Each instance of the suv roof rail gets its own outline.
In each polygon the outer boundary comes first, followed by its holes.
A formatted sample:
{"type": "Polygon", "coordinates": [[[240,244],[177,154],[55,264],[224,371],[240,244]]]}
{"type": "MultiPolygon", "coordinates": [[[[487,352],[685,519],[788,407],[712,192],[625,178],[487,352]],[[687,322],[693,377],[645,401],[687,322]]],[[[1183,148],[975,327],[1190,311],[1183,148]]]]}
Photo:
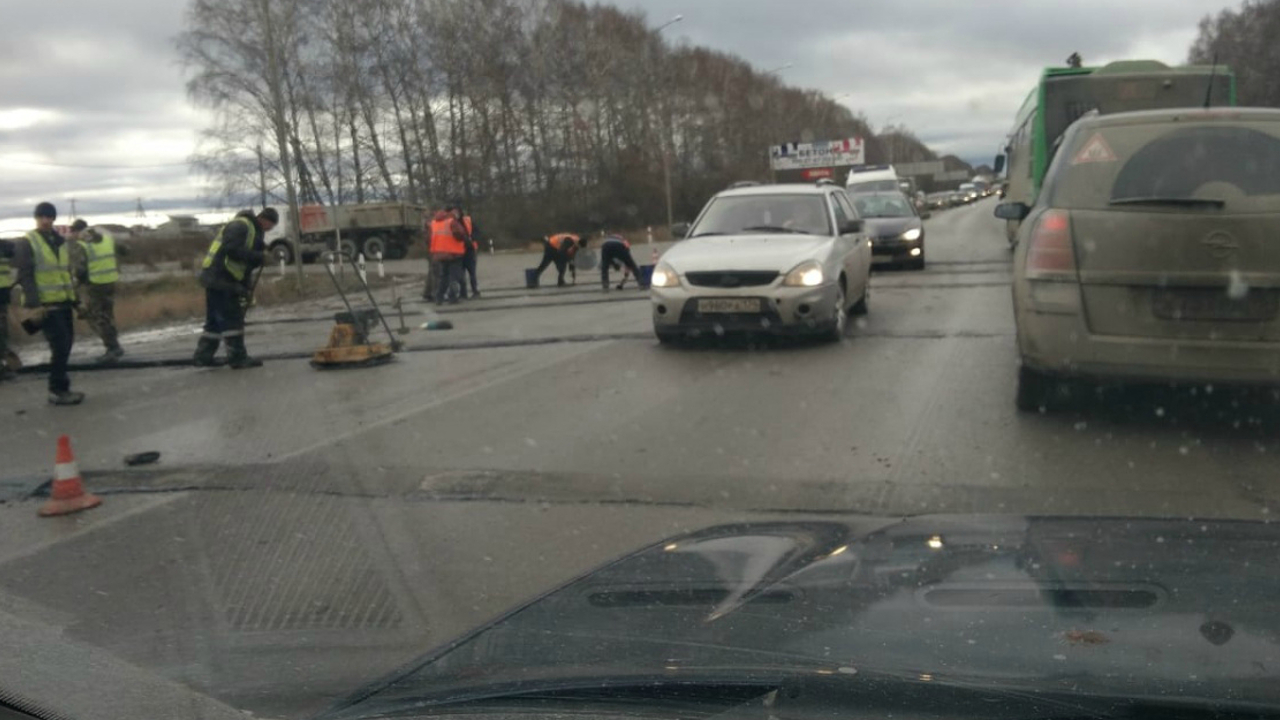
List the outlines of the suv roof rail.
{"type": "Polygon", "coordinates": [[[736,189],[748,187],[760,186],[762,184],[758,181],[746,180],[732,183],[729,187],[729,189],[736,189]]]}

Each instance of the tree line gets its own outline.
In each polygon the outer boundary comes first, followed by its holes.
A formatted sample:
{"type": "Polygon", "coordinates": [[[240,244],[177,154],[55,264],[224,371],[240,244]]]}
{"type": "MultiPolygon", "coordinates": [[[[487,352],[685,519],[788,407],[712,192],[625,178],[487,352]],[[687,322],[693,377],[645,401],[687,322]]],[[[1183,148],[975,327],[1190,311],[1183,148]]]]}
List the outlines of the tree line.
{"type": "Polygon", "coordinates": [[[1207,15],[1199,23],[1198,34],[1189,51],[1189,62],[1196,64],[1209,64],[1215,61],[1230,67],[1236,78],[1239,105],[1252,106],[1280,107],[1280,34],[1280,0],[1247,0],[1235,9],[1227,8],[1214,15],[1207,15]]]}
{"type": "Polygon", "coordinates": [[[738,180],[769,178],[767,147],[775,143],[861,136],[866,140],[868,162],[933,160],[936,156],[903,127],[876,136],[866,119],[817,91],[796,88],[734,56],[704,48],[675,45],[640,13],[570,0],[191,0],[177,49],[189,73],[188,91],[193,99],[215,111],[216,121],[204,134],[196,162],[221,199],[330,204],[387,200],[430,204],[461,197],[485,222],[489,235],[525,239],[551,230],[664,224],[669,198],[674,219],[691,219],[709,195],[738,180]]]}

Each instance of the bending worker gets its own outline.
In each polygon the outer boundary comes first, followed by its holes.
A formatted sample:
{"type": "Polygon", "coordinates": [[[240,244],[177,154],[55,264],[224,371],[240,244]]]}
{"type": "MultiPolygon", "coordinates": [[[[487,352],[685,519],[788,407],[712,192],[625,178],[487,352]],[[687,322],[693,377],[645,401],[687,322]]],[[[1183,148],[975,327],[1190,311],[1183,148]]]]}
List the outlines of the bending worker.
{"type": "Polygon", "coordinates": [[[124,256],[128,249],[117,244],[111,235],[100,233],[89,227],[84,219],[77,219],[70,228],[69,238],[75,241],[72,245],[74,274],[80,287],[85,288],[85,319],[104,344],[106,352],[97,359],[101,363],[111,363],[120,359],[125,353],[118,341],[118,334],[114,318],[114,297],[119,275],[117,255],[124,256]]]}
{"type": "Polygon", "coordinates": [[[469,241],[466,230],[459,218],[460,210],[455,202],[451,202],[449,206],[436,212],[432,219],[430,226],[429,253],[435,284],[435,295],[434,300],[437,305],[443,304],[447,294],[450,304],[457,304],[460,291],[465,293],[463,271],[463,261],[469,241]]]}
{"type": "Polygon", "coordinates": [[[586,240],[575,234],[562,233],[543,239],[544,254],[541,262],[536,271],[536,275],[539,279],[547,267],[554,263],[556,267],[558,276],[557,286],[562,287],[567,285],[564,278],[566,267],[570,272],[576,284],[576,269],[572,261],[578,250],[586,244],[586,240]]]}
{"type": "Polygon", "coordinates": [[[252,300],[254,290],[253,271],[266,261],[264,235],[278,224],[279,218],[276,209],[268,207],[256,216],[247,210],[240,212],[221,229],[211,245],[203,262],[200,282],[206,290],[206,321],[194,355],[195,366],[211,367],[221,342],[225,340],[227,348],[227,364],[234,369],[260,367],[262,362],[248,355],[244,340],[245,314],[252,300]]]}
{"type": "Polygon", "coordinates": [[[42,202],[35,209],[36,228],[15,244],[13,264],[22,295],[24,310],[24,325],[31,333],[37,327],[42,331],[50,350],[49,403],[60,406],[81,404],[84,394],[71,391],[68,364],[74,340],[73,308],[76,304],[70,261],[71,250],[64,238],[52,228],[57,214],[52,203],[42,202]]]}
{"type": "Polygon", "coordinates": [[[638,285],[643,289],[640,279],[640,271],[631,253],[629,241],[616,232],[606,235],[602,243],[600,253],[600,262],[602,285],[605,291],[609,291],[609,274],[611,267],[615,269],[623,269],[623,277],[616,288],[622,290],[629,275],[635,276],[638,285]]]}

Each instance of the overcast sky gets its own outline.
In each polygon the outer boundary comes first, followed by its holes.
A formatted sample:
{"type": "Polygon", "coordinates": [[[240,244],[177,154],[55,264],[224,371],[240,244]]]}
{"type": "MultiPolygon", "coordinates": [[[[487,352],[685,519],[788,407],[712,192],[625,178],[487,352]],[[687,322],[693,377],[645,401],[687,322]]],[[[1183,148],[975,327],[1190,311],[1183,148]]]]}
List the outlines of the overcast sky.
{"type": "MultiPolygon", "coordinates": [[[[680,13],[685,19],[663,31],[674,40],[736,53],[762,70],[791,65],[778,73],[787,83],[822,90],[869,117],[875,127],[904,122],[934,149],[976,162],[989,162],[1042,67],[1060,63],[1075,50],[1090,64],[1121,58],[1148,58],[1183,63],[1200,17],[1234,4],[1216,0],[1019,0],[999,2],[976,0],[616,0],[620,6],[644,10],[655,27],[680,13]]],[[[181,0],[55,0],[51,3],[5,1],[0,29],[0,231],[14,228],[13,217],[23,226],[37,201],[54,201],[66,217],[73,197],[79,214],[91,219],[133,208],[139,196],[147,208],[204,206],[200,181],[184,165],[209,114],[188,104],[171,40],[182,28],[186,3],[181,0]]]]}

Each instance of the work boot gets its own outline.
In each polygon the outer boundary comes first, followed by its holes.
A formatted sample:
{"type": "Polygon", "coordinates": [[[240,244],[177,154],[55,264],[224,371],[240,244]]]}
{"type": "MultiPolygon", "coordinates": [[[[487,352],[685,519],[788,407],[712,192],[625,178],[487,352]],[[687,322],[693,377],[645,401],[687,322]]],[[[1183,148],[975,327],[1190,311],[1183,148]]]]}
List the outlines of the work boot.
{"type": "Polygon", "coordinates": [[[479,290],[473,288],[472,293],[473,300],[474,299],[478,299],[482,296],[479,290]]]}
{"type": "Polygon", "coordinates": [[[263,366],[263,362],[248,355],[244,342],[243,337],[230,337],[225,339],[228,349],[228,366],[234,369],[243,369],[254,368],[263,366]]]}
{"type": "Polygon", "coordinates": [[[200,337],[193,359],[196,367],[211,367],[215,365],[215,356],[220,344],[220,339],[212,337],[200,337]]]}
{"type": "Polygon", "coordinates": [[[83,393],[68,390],[59,392],[50,392],[48,400],[50,404],[58,406],[72,406],[81,404],[85,397],[83,393]]]}
{"type": "Polygon", "coordinates": [[[125,353],[119,345],[109,349],[95,361],[100,364],[109,364],[114,363],[123,357],[125,353]]]}

